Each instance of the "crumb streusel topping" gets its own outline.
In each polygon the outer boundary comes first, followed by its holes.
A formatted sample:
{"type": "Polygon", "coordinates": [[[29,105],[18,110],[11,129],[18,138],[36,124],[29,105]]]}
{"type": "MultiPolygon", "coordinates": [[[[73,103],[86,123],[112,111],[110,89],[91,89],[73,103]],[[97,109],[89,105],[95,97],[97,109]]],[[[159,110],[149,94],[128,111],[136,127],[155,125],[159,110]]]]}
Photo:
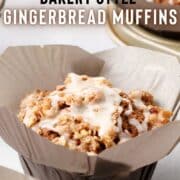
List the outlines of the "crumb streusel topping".
{"type": "Polygon", "coordinates": [[[92,77],[70,73],[67,77],[63,85],[57,86],[56,90],[52,91],[44,91],[38,90],[27,96],[22,100],[18,117],[27,127],[32,128],[35,132],[56,144],[62,145],[71,149],[83,152],[87,152],[89,154],[97,154],[101,152],[105,149],[124,142],[145,132],[162,126],[168,123],[172,113],[154,104],[153,97],[150,93],[143,91],[136,90],[129,93],[125,93],[118,89],[113,87],[109,81],[103,77],[92,77]]]}

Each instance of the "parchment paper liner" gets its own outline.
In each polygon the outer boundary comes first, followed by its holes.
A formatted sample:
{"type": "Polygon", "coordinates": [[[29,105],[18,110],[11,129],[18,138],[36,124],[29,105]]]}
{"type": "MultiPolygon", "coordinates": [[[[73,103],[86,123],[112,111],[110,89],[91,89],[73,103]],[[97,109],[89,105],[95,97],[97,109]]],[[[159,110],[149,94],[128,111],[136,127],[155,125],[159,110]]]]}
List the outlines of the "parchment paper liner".
{"type": "Polygon", "coordinates": [[[43,47],[33,46],[27,47],[16,47],[7,49],[0,59],[0,80],[1,84],[0,101],[0,134],[5,141],[22,155],[35,163],[40,164],[59,169],[72,173],[79,173],[85,175],[89,175],[104,176],[108,174],[125,174],[129,171],[135,170],[159,160],[169,153],[179,141],[180,122],[173,122],[161,128],[144,134],[128,142],[104,151],[96,157],[87,156],[86,154],[68,150],[64,147],[55,145],[35,133],[31,130],[27,128],[16,119],[16,114],[20,100],[24,95],[33,90],[38,88],[43,89],[52,89],[58,84],[60,84],[68,72],[75,72],[80,74],[97,75],[103,75],[111,80],[115,86],[126,90],[139,88],[153,92],[159,104],[172,110],[176,108],[178,100],[179,90],[178,85],[180,81],[179,76],[179,65],[176,59],[170,56],[142,49],[129,47],[124,47],[100,53],[94,56],[86,52],[79,48],[71,46],[47,46],[43,47]],[[98,57],[103,59],[102,61],[98,57]]]}

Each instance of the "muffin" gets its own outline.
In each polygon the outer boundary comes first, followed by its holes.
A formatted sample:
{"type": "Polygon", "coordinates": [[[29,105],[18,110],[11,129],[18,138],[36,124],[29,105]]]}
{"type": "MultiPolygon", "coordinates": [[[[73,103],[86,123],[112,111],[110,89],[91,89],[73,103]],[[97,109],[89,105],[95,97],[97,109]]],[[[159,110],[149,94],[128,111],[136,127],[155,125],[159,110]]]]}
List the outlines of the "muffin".
{"type": "Polygon", "coordinates": [[[55,90],[52,91],[38,90],[28,95],[21,101],[18,116],[19,120],[38,134],[46,138],[55,144],[64,146],[72,150],[88,153],[90,155],[95,155],[106,149],[125,142],[148,131],[158,128],[168,123],[172,114],[171,112],[159,106],[155,103],[151,94],[145,91],[136,90],[126,93],[117,88],[114,88],[111,83],[105,77],[90,77],[86,75],[78,75],[74,73],[70,73],[65,80],[63,85],[57,86],[55,90]]]}

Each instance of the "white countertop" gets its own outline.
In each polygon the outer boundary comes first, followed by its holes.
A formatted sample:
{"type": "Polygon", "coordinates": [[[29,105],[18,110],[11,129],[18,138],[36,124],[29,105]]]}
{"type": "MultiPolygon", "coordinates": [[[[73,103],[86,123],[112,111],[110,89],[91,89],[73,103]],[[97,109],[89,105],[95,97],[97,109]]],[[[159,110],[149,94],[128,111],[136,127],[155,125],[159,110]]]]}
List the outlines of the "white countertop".
{"type": "MultiPolygon", "coordinates": [[[[3,26],[0,22],[0,53],[9,46],[26,45],[32,45],[55,44],[65,44],[76,45],[92,53],[112,48],[117,46],[111,39],[107,31],[107,27],[102,26],[96,27],[98,26],[75,26],[53,27],[13,27],[3,26]]],[[[175,149],[170,155],[159,162],[152,180],[180,180],[180,144],[175,149]]],[[[18,158],[17,153],[6,144],[5,144],[0,137],[0,165],[11,168],[20,172],[23,172],[20,164],[18,158]]],[[[6,6],[20,6],[18,5],[25,6],[30,5],[37,3],[37,0],[24,0],[23,2],[19,0],[13,0],[13,2],[7,0],[6,6]]]]}

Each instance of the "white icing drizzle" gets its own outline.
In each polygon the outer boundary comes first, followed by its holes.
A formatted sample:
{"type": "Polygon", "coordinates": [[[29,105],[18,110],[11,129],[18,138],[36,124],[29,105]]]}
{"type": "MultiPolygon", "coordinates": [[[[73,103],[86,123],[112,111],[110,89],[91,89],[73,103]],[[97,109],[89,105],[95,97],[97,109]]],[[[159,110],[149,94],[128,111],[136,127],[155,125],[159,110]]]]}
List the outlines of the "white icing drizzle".
{"type": "Polygon", "coordinates": [[[67,92],[72,93],[76,92],[76,94],[81,94],[81,95],[85,94],[89,92],[102,92],[104,96],[103,100],[92,103],[86,104],[81,106],[77,106],[73,105],[71,109],[71,113],[76,116],[77,115],[81,115],[85,121],[91,124],[92,125],[100,127],[99,131],[99,135],[102,136],[104,135],[114,127],[112,120],[112,114],[116,111],[117,107],[116,105],[120,103],[122,99],[119,94],[119,90],[114,88],[109,87],[99,82],[104,79],[100,77],[96,78],[89,78],[88,80],[84,81],[81,80],[80,77],[74,74],[70,74],[71,79],[71,83],[67,85],[67,92]],[[98,106],[99,111],[94,111],[98,106]]]}
{"type": "Polygon", "coordinates": [[[134,101],[135,106],[141,109],[147,108],[146,107],[142,100],[140,99],[142,98],[136,98],[138,99],[133,99],[134,101]]]}
{"type": "Polygon", "coordinates": [[[144,129],[144,131],[148,131],[148,125],[150,113],[148,108],[146,109],[145,109],[143,113],[145,118],[142,124],[142,125],[144,129]]]}
{"type": "Polygon", "coordinates": [[[58,121],[58,118],[53,118],[51,119],[46,119],[39,122],[38,127],[39,127],[43,128],[41,129],[46,128],[50,130],[55,132],[60,133],[59,130],[56,130],[58,129],[53,127],[57,124],[55,123],[58,123],[59,119],[58,121]]]}
{"type": "Polygon", "coordinates": [[[128,108],[125,112],[125,115],[128,116],[133,112],[133,108],[131,102],[127,99],[124,98],[122,99],[128,102],[128,108]]]}
{"type": "MultiPolygon", "coordinates": [[[[112,115],[118,108],[119,113],[120,112],[122,111],[122,108],[118,106],[120,103],[122,99],[119,94],[119,90],[115,88],[112,88],[102,83],[102,80],[106,79],[105,78],[101,77],[92,78],[88,78],[88,80],[83,80],[80,78],[82,77],[72,73],[68,75],[71,79],[71,83],[66,84],[66,89],[64,90],[65,94],[73,94],[76,96],[85,96],[91,93],[95,93],[96,95],[99,91],[103,94],[103,98],[99,101],[93,102],[95,103],[90,103],[79,105],[71,105],[69,109],[70,111],[70,115],[75,117],[80,115],[81,117],[82,115],[83,120],[94,126],[98,126],[99,128],[99,136],[103,136],[113,129],[114,130],[118,132],[120,132],[122,128],[122,121],[121,117],[119,117],[118,122],[118,128],[113,124],[112,115]],[[97,111],[94,109],[98,109],[97,111]]],[[[63,114],[61,110],[57,115],[51,119],[42,119],[39,124],[38,122],[38,127],[42,128],[46,128],[50,130],[52,130],[59,133],[56,127],[55,129],[54,126],[59,120],[58,117],[63,114]]],[[[51,103],[52,107],[56,107],[59,101],[64,100],[62,99],[64,98],[59,96],[57,91],[55,91],[48,96],[51,101],[51,103]]]]}
{"type": "Polygon", "coordinates": [[[143,127],[138,120],[134,119],[130,119],[129,122],[131,125],[135,126],[139,133],[140,133],[144,132],[144,128],[143,127]]]}
{"type": "Polygon", "coordinates": [[[63,100],[63,98],[58,95],[58,91],[55,91],[53,92],[48,96],[51,101],[51,105],[54,107],[56,107],[57,106],[59,101],[63,100]]]}
{"type": "MultiPolygon", "coordinates": [[[[121,116],[119,116],[119,118],[117,120],[119,132],[123,131],[122,130],[122,127],[123,121],[121,116]]],[[[121,113],[123,110],[123,108],[119,106],[118,110],[120,114],[121,114],[121,113]]]]}
{"type": "Polygon", "coordinates": [[[23,123],[27,126],[29,127],[30,121],[30,119],[33,117],[31,116],[35,116],[32,114],[34,114],[32,110],[30,108],[26,108],[26,111],[25,116],[23,120],[23,123]]]}
{"type": "Polygon", "coordinates": [[[59,127],[61,126],[56,126],[56,124],[60,121],[60,117],[63,115],[66,115],[67,113],[67,111],[65,110],[59,112],[57,112],[59,113],[55,116],[51,118],[45,118],[43,119],[33,127],[34,129],[35,130],[39,128],[43,128],[42,129],[44,128],[62,135],[62,131],[63,132],[59,127]]]}
{"type": "Polygon", "coordinates": [[[121,133],[120,138],[120,140],[118,144],[120,144],[126,142],[131,139],[132,139],[132,138],[127,130],[124,131],[126,132],[121,133]]]}

